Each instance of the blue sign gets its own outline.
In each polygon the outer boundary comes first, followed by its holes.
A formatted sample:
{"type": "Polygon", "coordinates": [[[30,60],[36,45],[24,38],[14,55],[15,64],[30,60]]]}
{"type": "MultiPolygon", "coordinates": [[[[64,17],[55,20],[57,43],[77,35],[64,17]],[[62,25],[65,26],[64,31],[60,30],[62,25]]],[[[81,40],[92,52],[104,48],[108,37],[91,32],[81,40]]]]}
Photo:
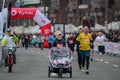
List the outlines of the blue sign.
{"type": "Polygon", "coordinates": [[[18,0],[15,4],[16,7],[20,7],[21,5],[19,1],[18,0]]]}

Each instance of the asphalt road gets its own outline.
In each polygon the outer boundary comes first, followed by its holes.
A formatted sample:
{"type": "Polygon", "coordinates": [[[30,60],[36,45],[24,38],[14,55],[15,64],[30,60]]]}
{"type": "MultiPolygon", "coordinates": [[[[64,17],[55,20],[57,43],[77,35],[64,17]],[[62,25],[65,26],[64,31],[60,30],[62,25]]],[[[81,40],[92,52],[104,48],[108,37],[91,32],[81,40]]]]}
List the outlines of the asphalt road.
{"type": "MultiPolygon", "coordinates": [[[[47,56],[48,52],[48,49],[45,49],[42,51],[38,49],[32,48],[28,48],[30,49],[26,50],[23,48],[18,48],[16,54],[17,52],[17,64],[13,66],[13,72],[11,73],[7,73],[7,68],[3,66],[1,67],[0,68],[0,80],[59,80],[61,79],[56,76],[52,76],[51,78],[48,78],[48,71],[49,61],[47,56]]],[[[104,57],[104,61],[102,62],[98,61],[98,56],[96,53],[94,56],[94,61],[91,61],[90,64],[90,73],[91,74],[87,75],[81,71],[79,69],[77,62],[77,55],[75,51],[74,54],[74,58],[72,62],[73,73],[73,77],[71,78],[69,78],[69,74],[63,74],[63,76],[62,80],[120,80],[120,57],[116,57],[105,55],[104,57]]]]}

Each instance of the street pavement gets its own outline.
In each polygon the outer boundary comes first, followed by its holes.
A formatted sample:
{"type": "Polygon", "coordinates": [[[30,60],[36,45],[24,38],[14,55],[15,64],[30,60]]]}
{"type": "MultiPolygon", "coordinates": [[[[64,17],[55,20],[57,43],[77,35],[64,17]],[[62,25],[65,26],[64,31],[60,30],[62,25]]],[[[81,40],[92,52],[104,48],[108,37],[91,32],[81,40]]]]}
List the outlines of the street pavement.
{"type": "Polygon", "coordinates": [[[51,78],[48,78],[48,72],[49,60],[47,56],[49,50],[47,49],[45,49],[42,51],[38,49],[33,48],[29,48],[26,50],[23,48],[18,48],[16,54],[17,52],[17,64],[13,66],[13,72],[11,73],[7,73],[7,68],[3,66],[1,67],[0,68],[0,80],[120,80],[120,57],[116,57],[105,55],[104,57],[104,61],[102,62],[98,61],[98,54],[94,54],[94,60],[90,62],[90,73],[91,74],[87,75],[79,69],[77,61],[77,55],[75,51],[74,54],[74,58],[72,62],[73,73],[73,77],[71,78],[69,78],[69,74],[63,74],[63,78],[61,79],[56,76],[52,76],[51,78]]]}

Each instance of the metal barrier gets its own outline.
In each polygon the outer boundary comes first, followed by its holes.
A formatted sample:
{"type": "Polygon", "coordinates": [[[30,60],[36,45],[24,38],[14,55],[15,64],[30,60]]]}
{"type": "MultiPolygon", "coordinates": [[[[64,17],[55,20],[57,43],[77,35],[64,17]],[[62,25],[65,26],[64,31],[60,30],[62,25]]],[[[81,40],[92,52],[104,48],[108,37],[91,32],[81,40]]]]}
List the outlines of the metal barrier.
{"type": "MultiPolygon", "coordinates": [[[[115,54],[120,55],[120,43],[108,42],[103,43],[105,44],[105,52],[108,53],[114,54],[117,55],[115,54]]],[[[98,46],[97,42],[94,42],[94,50],[97,51],[98,51],[98,46]]]]}

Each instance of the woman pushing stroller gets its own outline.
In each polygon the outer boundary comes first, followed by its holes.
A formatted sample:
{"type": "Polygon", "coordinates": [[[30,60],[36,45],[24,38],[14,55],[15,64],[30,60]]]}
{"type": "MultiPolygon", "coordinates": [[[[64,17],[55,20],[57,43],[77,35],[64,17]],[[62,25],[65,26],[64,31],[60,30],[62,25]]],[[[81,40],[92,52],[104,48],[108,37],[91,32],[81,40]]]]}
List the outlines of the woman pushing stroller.
{"type": "Polygon", "coordinates": [[[63,38],[63,33],[59,31],[59,32],[56,33],[56,38],[52,45],[52,47],[49,52],[49,56],[50,66],[48,68],[48,77],[52,76],[51,75],[51,73],[56,75],[57,73],[58,75],[58,77],[62,78],[62,74],[65,73],[63,74],[68,73],[70,74],[70,79],[72,76],[72,71],[71,62],[73,58],[72,53],[72,51],[68,48],[66,48],[66,44],[64,39],[63,38]]]}
{"type": "Polygon", "coordinates": [[[56,38],[52,45],[52,47],[63,48],[61,47],[66,47],[66,43],[64,39],[63,38],[63,33],[60,31],[56,33],[56,38]]]}

